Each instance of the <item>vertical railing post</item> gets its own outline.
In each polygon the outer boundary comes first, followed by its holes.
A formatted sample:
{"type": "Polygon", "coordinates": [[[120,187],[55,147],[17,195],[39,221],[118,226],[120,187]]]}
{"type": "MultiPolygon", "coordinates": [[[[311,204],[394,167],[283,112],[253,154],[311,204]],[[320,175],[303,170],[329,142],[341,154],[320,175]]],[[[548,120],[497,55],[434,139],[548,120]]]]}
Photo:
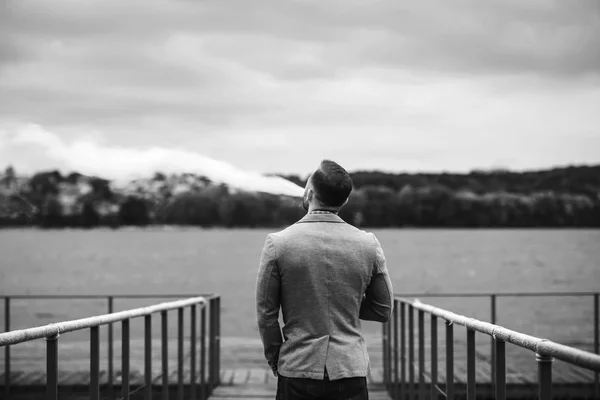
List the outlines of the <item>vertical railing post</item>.
{"type": "MultiPolygon", "coordinates": [[[[11,355],[10,351],[11,351],[9,344],[4,348],[5,354],[4,366],[5,370],[4,393],[4,399],[10,399],[11,375],[11,355]]],[[[9,332],[11,328],[10,325],[11,320],[10,309],[10,297],[5,297],[4,302],[4,331],[9,332]]]]}
{"type": "MultiPolygon", "coordinates": [[[[596,354],[600,354],[600,306],[599,302],[600,294],[595,292],[594,296],[594,351],[596,354]]],[[[594,378],[594,398],[600,399],[600,390],[599,373],[595,371],[594,378]]]]}
{"type": "Polygon", "coordinates": [[[446,400],[454,400],[454,345],[453,322],[448,320],[446,322],[446,400]]]}
{"type": "Polygon", "coordinates": [[[419,345],[419,399],[425,399],[425,342],[424,335],[425,337],[424,315],[424,311],[419,309],[418,316],[418,323],[419,345]]]}
{"type": "Polygon", "coordinates": [[[496,400],[506,400],[506,362],[505,341],[492,337],[495,339],[495,352],[496,356],[495,365],[495,392],[496,400]]]}
{"type": "Polygon", "coordinates": [[[99,377],[100,369],[99,365],[100,353],[99,332],[100,328],[98,326],[90,327],[90,383],[89,394],[91,400],[100,400],[100,390],[99,377]]]}
{"type": "Polygon", "coordinates": [[[58,344],[59,332],[57,334],[46,338],[46,372],[47,376],[46,389],[46,400],[58,400],[58,344]]]}
{"type": "Polygon", "coordinates": [[[415,391],[414,384],[415,373],[414,358],[414,308],[411,303],[408,306],[408,323],[409,327],[408,336],[409,347],[408,362],[408,373],[409,377],[408,388],[408,400],[413,400],[415,391]]]}
{"type": "Polygon", "coordinates": [[[145,380],[145,387],[144,396],[145,400],[152,400],[152,318],[151,314],[144,317],[145,333],[144,352],[145,366],[144,370],[145,380]]]}
{"type": "Polygon", "coordinates": [[[388,362],[388,393],[392,393],[393,388],[392,384],[393,368],[393,341],[392,337],[393,321],[389,320],[387,323],[387,330],[388,362]]]}
{"type": "Polygon", "coordinates": [[[432,314],[430,322],[431,338],[431,376],[430,399],[434,400],[438,398],[437,391],[438,365],[438,350],[437,327],[437,316],[432,314]]]}
{"type": "MultiPolygon", "coordinates": [[[[491,354],[491,362],[490,366],[491,372],[491,376],[490,378],[493,386],[495,382],[495,376],[496,378],[495,369],[495,365],[496,365],[495,361],[496,353],[495,355],[496,348],[494,338],[493,340],[493,336],[490,340],[491,344],[490,348],[491,354]]],[[[491,324],[496,324],[497,320],[497,316],[496,314],[497,310],[496,303],[496,299],[497,297],[495,293],[490,296],[490,301],[491,311],[490,320],[491,324]]]]}
{"type": "Polygon", "coordinates": [[[382,333],[382,350],[383,384],[387,391],[389,391],[388,380],[388,331],[387,327],[388,323],[386,322],[381,325],[382,333]]]}
{"type": "Polygon", "coordinates": [[[475,400],[476,392],[476,374],[475,367],[476,369],[475,338],[475,330],[468,328],[466,329],[467,335],[467,400],[475,400]]]}
{"type": "Polygon", "coordinates": [[[221,342],[221,299],[220,295],[216,297],[217,311],[217,319],[216,342],[216,351],[217,355],[216,364],[216,371],[217,385],[220,385],[220,364],[221,342]]]}
{"type": "Polygon", "coordinates": [[[386,327],[386,323],[382,323],[381,326],[381,335],[382,357],[382,364],[383,372],[383,374],[382,372],[384,388],[386,385],[386,327]]]}
{"type": "Polygon", "coordinates": [[[216,386],[217,378],[218,371],[216,367],[217,355],[216,356],[217,351],[216,346],[217,345],[216,338],[217,333],[216,332],[217,317],[216,296],[213,300],[212,315],[213,315],[212,322],[213,327],[212,330],[212,343],[213,341],[212,349],[213,351],[211,363],[212,372],[211,387],[211,394],[216,386]]]}
{"type": "Polygon", "coordinates": [[[400,350],[401,364],[400,377],[401,383],[400,390],[400,394],[399,398],[403,400],[405,396],[406,392],[406,305],[404,301],[401,301],[400,308],[400,350]]]}
{"type": "Polygon", "coordinates": [[[169,371],[168,360],[169,362],[168,353],[168,311],[161,311],[161,354],[162,376],[162,400],[168,400],[169,396],[169,371]]]}
{"type": "Polygon", "coordinates": [[[206,370],[206,308],[207,306],[205,301],[201,306],[200,325],[201,323],[200,330],[200,400],[205,400],[207,395],[205,374],[206,370]]]}
{"type": "MultiPolygon", "coordinates": [[[[108,377],[107,375],[108,383],[108,388],[109,398],[114,398],[113,383],[114,385],[114,366],[113,364],[114,360],[113,333],[114,335],[113,327],[112,323],[108,325],[108,377]]],[[[108,313],[110,314],[114,312],[114,300],[113,296],[108,296],[108,313]]]]}
{"type": "Polygon", "coordinates": [[[209,351],[210,355],[209,377],[210,385],[210,394],[219,383],[220,379],[219,353],[220,341],[219,335],[220,305],[220,299],[218,296],[214,296],[211,300],[210,318],[211,322],[209,327],[210,331],[210,347],[209,351]]]}
{"type": "Polygon", "coordinates": [[[212,297],[209,302],[209,342],[208,357],[209,361],[208,372],[208,395],[212,394],[215,382],[215,340],[215,316],[216,312],[215,303],[215,297],[212,297]]]}
{"type": "Polygon", "coordinates": [[[191,400],[197,400],[196,389],[197,378],[196,373],[196,364],[197,356],[196,358],[197,340],[197,304],[191,305],[190,314],[190,378],[190,396],[191,400]]]}
{"type": "Polygon", "coordinates": [[[388,347],[388,383],[389,389],[388,391],[390,394],[393,389],[392,385],[393,367],[393,357],[392,359],[393,352],[393,348],[392,329],[393,321],[389,320],[387,323],[388,347]]]}
{"type": "Polygon", "coordinates": [[[552,400],[552,369],[553,357],[548,356],[536,353],[536,360],[538,364],[538,400],[552,400]]]}
{"type": "Polygon", "coordinates": [[[393,369],[394,373],[393,380],[393,398],[398,399],[399,383],[398,381],[399,375],[398,371],[399,363],[398,355],[399,357],[398,344],[398,301],[394,298],[393,313],[393,350],[394,348],[393,357],[393,362],[394,366],[393,369]]]}
{"type": "Polygon", "coordinates": [[[387,324],[388,346],[388,388],[389,386],[388,393],[391,393],[393,389],[392,383],[393,367],[393,360],[392,356],[393,352],[392,328],[393,323],[390,319],[387,324]]]}
{"type": "Polygon", "coordinates": [[[130,321],[131,320],[127,319],[122,321],[122,385],[121,395],[123,400],[129,400],[130,398],[129,390],[130,384],[130,321]]]}
{"type": "Polygon", "coordinates": [[[178,400],[183,400],[184,395],[183,391],[184,387],[183,383],[184,349],[184,310],[181,306],[177,311],[178,311],[178,350],[178,358],[177,356],[178,364],[177,370],[178,388],[178,400]]]}

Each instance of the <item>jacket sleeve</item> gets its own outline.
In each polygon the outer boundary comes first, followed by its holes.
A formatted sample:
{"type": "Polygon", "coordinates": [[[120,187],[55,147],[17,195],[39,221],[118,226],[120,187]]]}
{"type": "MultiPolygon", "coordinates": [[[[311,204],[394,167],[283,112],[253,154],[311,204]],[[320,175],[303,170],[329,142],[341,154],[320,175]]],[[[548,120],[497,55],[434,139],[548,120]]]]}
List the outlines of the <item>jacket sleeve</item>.
{"type": "Polygon", "coordinates": [[[387,322],[390,318],[393,306],[393,291],[392,284],[386,266],[386,262],[382,247],[373,233],[372,235],[375,245],[375,261],[373,267],[373,274],[370,282],[366,290],[361,304],[359,317],[363,320],[382,322],[387,322]]]}
{"type": "Polygon", "coordinates": [[[271,235],[268,235],[264,245],[260,261],[256,289],[256,309],[258,326],[264,349],[264,353],[265,357],[269,363],[276,363],[278,359],[280,347],[283,341],[280,326],[278,321],[280,305],[280,276],[277,263],[277,256],[275,247],[271,235]]]}

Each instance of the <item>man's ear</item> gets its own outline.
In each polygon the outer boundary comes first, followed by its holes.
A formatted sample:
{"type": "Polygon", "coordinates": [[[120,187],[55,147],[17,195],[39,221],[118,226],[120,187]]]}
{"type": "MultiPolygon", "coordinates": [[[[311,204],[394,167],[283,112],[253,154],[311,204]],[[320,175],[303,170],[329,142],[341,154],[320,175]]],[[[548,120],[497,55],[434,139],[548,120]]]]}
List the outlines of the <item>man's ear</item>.
{"type": "Polygon", "coordinates": [[[341,204],[343,205],[339,207],[342,207],[344,206],[348,203],[349,199],[350,198],[347,198],[343,204],[341,204]]]}
{"type": "Polygon", "coordinates": [[[307,201],[309,201],[309,202],[313,200],[313,196],[314,194],[313,190],[309,188],[307,191],[307,201]]]}

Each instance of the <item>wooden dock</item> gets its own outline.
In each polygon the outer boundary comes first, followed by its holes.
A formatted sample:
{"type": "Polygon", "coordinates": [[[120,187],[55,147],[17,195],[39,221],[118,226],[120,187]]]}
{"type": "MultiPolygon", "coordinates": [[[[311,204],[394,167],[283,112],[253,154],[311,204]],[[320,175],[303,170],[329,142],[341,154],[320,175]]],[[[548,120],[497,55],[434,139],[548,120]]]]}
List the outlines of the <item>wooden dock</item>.
{"type": "MultiPolygon", "coordinates": [[[[274,398],[276,382],[263,358],[261,341],[256,338],[221,338],[221,385],[214,391],[212,399],[274,398]]],[[[20,391],[35,387],[42,387],[45,383],[45,341],[40,340],[11,346],[11,384],[20,391]]],[[[89,384],[89,346],[88,342],[63,340],[59,347],[59,386],[67,393],[69,387],[84,387],[89,384]]],[[[530,352],[507,346],[507,390],[522,395],[535,394],[537,381],[537,368],[534,355],[530,352]]],[[[580,369],[558,361],[553,366],[554,391],[557,396],[563,394],[580,395],[584,398],[592,394],[594,375],[591,371],[580,369]]],[[[371,358],[372,370],[367,378],[372,399],[380,400],[389,398],[383,389],[381,335],[373,335],[365,337],[371,358]]],[[[489,338],[482,336],[477,345],[477,380],[478,390],[485,399],[487,392],[492,393],[489,346],[489,338]]],[[[132,391],[144,385],[143,339],[131,339],[131,377],[132,391]]],[[[458,394],[466,382],[466,342],[458,336],[455,340],[455,380],[458,394]]],[[[161,383],[160,339],[154,339],[153,344],[153,378],[157,389],[161,383]]],[[[169,343],[169,380],[174,386],[177,381],[177,343],[172,339],[169,343]]],[[[120,340],[114,341],[114,384],[119,385],[121,381],[120,340]]],[[[439,383],[443,385],[445,378],[445,365],[443,340],[439,341],[439,383]]],[[[184,382],[187,386],[190,382],[189,359],[189,341],[185,340],[184,382]]],[[[107,358],[103,356],[101,362],[101,384],[107,384],[107,358]]],[[[425,366],[427,384],[430,365],[428,344],[425,348],[426,359],[425,366]]],[[[418,352],[415,348],[415,378],[418,382],[418,352]]],[[[107,355],[107,343],[103,341],[100,352],[107,355]]],[[[4,382],[4,370],[0,374],[0,387],[4,382]]],[[[0,352],[0,368],[2,368],[4,353],[0,352]]]]}
{"type": "MultiPolygon", "coordinates": [[[[220,386],[216,389],[210,399],[229,400],[254,399],[275,399],[276,389],[275,384],[243,384],[245,385],[233,386],[220,386]]],[[[377,385],[369,384],[369,400],[391,400],[391,397],[387,393],[382,385],[377,385]]]]}

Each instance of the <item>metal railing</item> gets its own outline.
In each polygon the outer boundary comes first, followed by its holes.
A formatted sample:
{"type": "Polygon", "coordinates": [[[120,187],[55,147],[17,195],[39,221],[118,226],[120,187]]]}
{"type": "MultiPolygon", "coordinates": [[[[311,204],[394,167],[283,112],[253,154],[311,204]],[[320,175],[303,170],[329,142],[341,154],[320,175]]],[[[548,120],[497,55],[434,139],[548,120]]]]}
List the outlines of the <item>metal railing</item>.
{"type": "Polygon", "coordinates": [[[474,319],[423,303],[417,299],[408,299],[406,295],[395,298],[392,319],[383,325],[383,381],[390,395],[395,399],[414,399],[416,394],[421,399],[437,399],[440,394],[450,400],[455,398],[454,379],[454,324],[461,325],[466,328],[467,353],[466,392],[467,399],[476,399],[476,361],[475,332],[490,335],[493,349],[491,360],[493,375],[491,381],[494,387],[495,399],[506,400],[506,352],[505,343],[511,343],[519,347],[533,351],[538,365],[538,399],[552,399],[552,362],[556,359],[561,360],[573,365],[594,371],[594,398],[600,398],[598,375],[600,371],[600,356],[598,350],[599,316],[598,293],[504,293],[500,294],[480,293],[460,294],[456,293],[434,294],[415,294],[420,297],[491,297],[492,320],[495,320],[496,297],[511,297],[578,296],[592,296],[594,300],[594,346],[595,354],[504,328],[495,324],[474,319]],[[438,318],[445,320],[446,380],[445,391],[438,385],[438,318]],[[425,371],[425,314],[430,314],[430,371],[425,371]],[[418,358],[415,364],[415,333],[414,314],[416,309],[418,314],[418,358]],[[429,394],[426,389],[425,379],[428,374],[430,379],[429,394]],[[418,391],[415,380],[418,376],[418,391]],[[408,338],[408,352],[406,344],[408,338]]]}
{"type": "Polygon", "coordinates": [[[113,324],[121,321],[122,345],[122,366],[121,399],[129,400],[131,395],[130,388],[130,319],[144,317],[144,384],[134,392],[144,388],[144,399],[151,399],[153,387],[152,366],[152,315],[161,313],[161,333],[162,381],[163,399],[168,398],[169,385],[168,354],[168,311],[177,310],[177,364],[177,391],[178,399],[183,399],[184,391],[183,367],[184,361],[183,347],[184,337],[184,310],[190,308],[190,376],[189,395],[191,399],[206,399],[220,382],[220,296],[212,294],[199,296],[113,313],[115,299],[181,298],[187,295],[38,295],[1,296],[5,301],[5,333],[0,333],[0,347],[5,347],[5,376],[3,398],[9,399],[11,388],[11,356],[10,347],[20,343],[46,338],[46,399],[58,400],[58,339],[61,334],[88,329],[90,330],[90,383],[89,387],[90,399],[100,399],[100,351],[99,326],[108,325],[108,364],[107,383],[110,398],[114,398],[114,369],[113,324]],[[28,329],[10,331],[11,313],[11,299],[107,299],[109,314],[56,323],[28,329]],[[197,345],[200,341],[200,356],[199,371],[197,371],[197,345]],[[207,307],[208,309],[208,358],[206,352],[207,307]],[[198,335],[198,307],[200,311],[200,335],[198,335]],[[196,390],[199,382],[200,390],[196,390]]]}

